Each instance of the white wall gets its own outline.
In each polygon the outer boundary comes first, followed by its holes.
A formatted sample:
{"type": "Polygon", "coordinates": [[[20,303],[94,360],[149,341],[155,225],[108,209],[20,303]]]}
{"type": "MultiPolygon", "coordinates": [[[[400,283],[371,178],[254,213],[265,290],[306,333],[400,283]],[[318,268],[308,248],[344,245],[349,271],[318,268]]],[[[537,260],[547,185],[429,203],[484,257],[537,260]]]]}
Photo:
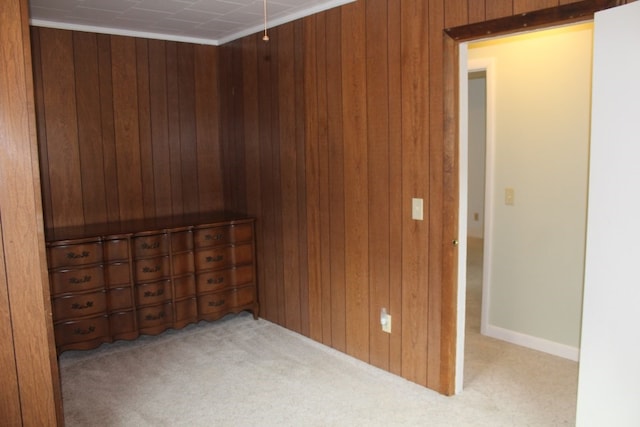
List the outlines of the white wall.
{"type": "Polygon", "coordinates": [[[576,421],[578,426],[640,426],[640,338],[638,312],[640,305],[640,280],[638,276],[638,262],[640,258],[640,198],[637,191],[640,186],[640,115],[640,54],[638,48],[640,41],[640,1],[596,14],[593,89],[592,132],[587,242],[581,360],[580,364],[576,421]]]}
{"type": "Polygon", "coordinates": [[[506,38],[469,44],[469,61],[493,58],[495,78],[495,140],[490,143],[494,163],[492,192],[496,198],[486,201],[492,216],[491,236],[484,237],[491,241],[489,280],[487,333],[568,357],[577,358],[581,323],[587,191],[592,43],[592,24],[583,24],[506,38]],[[513,206],[504,205],[505,188],[514,188],[515,202],[513,206]]]}
{"type": "Polygon", "coordinates": [[[484,203],[485,169],[486,125],[486,77],[484,72],[476,72],[469,75],[468,88],[468,154],[469,158],[468,167],[468,206],[467,233],[468,237],[483,238],[484,228],[484,203]]]}

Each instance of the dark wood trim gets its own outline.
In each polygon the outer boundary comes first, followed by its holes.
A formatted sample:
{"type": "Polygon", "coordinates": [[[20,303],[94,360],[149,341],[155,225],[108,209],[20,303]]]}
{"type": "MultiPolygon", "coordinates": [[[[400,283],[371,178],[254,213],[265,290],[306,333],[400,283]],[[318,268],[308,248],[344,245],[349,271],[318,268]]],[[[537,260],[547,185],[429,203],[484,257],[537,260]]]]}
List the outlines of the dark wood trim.
{"type": "Polygon", "coordinates": [[[530,30],[558,24],[574,22],[593,18],[594,13],[623,4],[625,0],[587,0],[579,2],[535,11],[471,24],[448,28],[444,30],[447,35],[454,40],[460,42],[491,36],[510,33],[519,30],[530,30]]]}

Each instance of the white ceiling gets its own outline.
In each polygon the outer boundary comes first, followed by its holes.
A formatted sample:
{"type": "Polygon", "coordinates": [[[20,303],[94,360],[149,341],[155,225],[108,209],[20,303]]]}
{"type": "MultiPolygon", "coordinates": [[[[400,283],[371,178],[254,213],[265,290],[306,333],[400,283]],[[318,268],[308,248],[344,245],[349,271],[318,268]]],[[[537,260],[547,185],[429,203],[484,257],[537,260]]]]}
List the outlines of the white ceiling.
{"type": "MultiPolygon", "coordinates": [[[[29,0],[31,24],[37,26],[159,39],[218,45],[264,29],[263,0],[52,0],[29,0]]],[[[354,1],[355,0],[267,0],[268,27],[274,26],[354,1]]]]}

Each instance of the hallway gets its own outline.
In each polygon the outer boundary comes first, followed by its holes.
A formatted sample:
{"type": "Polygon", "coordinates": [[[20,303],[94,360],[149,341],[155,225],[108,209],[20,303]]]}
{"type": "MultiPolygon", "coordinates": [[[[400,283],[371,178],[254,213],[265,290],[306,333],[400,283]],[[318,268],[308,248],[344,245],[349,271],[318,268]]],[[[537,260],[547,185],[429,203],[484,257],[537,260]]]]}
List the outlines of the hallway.
{"type": "Polygon", "coordinates": [[[467,267],[466,322],[464,387],[463,393],[479,393],[489,395],[497,410],[504,411],[507,407],[513,418],[513,425],[519,425],[518,419],[537,419],[536,425],[575,425],[575,418],[578,372],[578,363],[565,359],[498,340],[480,334],[480,319],[482,295],[482,279],[483,239],[468,238],[467,267]]]}

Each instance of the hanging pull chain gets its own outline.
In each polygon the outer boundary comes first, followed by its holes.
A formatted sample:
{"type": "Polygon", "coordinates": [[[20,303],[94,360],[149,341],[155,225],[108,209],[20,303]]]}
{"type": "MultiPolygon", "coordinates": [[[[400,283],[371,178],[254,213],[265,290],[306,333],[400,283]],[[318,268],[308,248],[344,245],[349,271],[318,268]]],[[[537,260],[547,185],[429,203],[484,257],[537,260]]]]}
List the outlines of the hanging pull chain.
{"type": "Polygon", "coordinates": [[[267,33],[267,0],[264,0],[263,2],[264,14],[264,35],[262,39],[263,41],[267,42],[269,41],[269,37],[267,33]]]}

